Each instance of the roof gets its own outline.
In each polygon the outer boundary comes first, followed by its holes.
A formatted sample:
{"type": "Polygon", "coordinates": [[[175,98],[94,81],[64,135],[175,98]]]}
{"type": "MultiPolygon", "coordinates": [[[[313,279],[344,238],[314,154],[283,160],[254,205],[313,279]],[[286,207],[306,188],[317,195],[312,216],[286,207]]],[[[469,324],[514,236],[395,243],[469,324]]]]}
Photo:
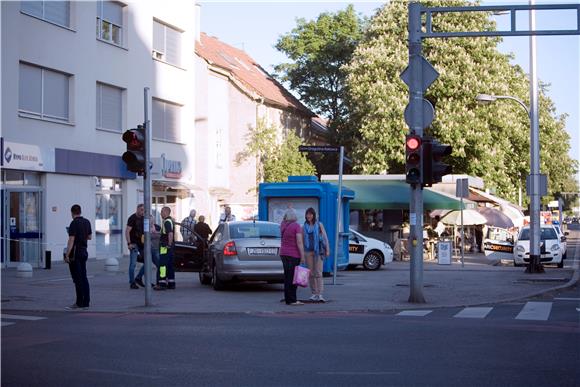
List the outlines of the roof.
{"type": "Polygon", "coordinates": [[[315,116],[315,114],[305,106],[279,83],[274,79],[252,58],[242,50],[238,49],[220,41],[219,39],[202,32],[200,35],[200,40],[196,42],[195,49],[196,54],[202,58],[212,66],[216,66],[226,72],[245,88],[263,99],[266,103],[288,109],[291,109],[309,117],[315,116]]]}

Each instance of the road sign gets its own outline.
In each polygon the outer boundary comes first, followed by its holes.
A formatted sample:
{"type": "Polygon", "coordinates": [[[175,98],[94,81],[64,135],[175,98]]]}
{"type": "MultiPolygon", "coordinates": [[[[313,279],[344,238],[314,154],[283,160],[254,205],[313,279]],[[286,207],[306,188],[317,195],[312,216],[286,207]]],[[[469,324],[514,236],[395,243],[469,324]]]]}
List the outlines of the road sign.
{"type": "MultiPolygon", "coordinates": [[[[421,87],[423,93],[439,76],[439,74],[433,66],[421,55],[420,57],[420,61],[422,76],[422,83],[421,87]]],[[[407,86],[411,87],[410,81],[411,73],[410,66],[407,66],[405,70],[401,73],[400,77],[407,86]]]]}
{"type": "Polygon", "coordinates": [[[336,153],[340,152],[340,147],[338,146],[299,146],[299,151],[302,152],[324,152],[329,153],[336,152],[336,153]]]}
{"type": "MultiPolygon", "coordinates": [[[[430,126],[434,118],[434,109],[431,103],[427,99],[422,99],[422,105],[421,109],[422,115],[422,129],[425,129],[430,126]]],[[[419,119],[419,117],[416,117],[412,114],[413,110],[413,105],[418,102],[412,99],[406,107],[404,111],[404,115],[405,121],[409,127],[413,128],[417,127],[420,123],[414,121],[419,119]]]]}

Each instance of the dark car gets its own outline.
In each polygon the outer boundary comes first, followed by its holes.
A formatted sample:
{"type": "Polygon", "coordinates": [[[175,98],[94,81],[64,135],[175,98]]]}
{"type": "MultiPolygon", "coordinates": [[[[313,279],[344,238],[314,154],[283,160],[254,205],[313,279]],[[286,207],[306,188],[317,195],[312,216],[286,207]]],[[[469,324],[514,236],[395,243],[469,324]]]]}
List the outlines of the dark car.
{"type": "Polygon", "coordinates": [[[175,230],[174,265],[176,271],[200,272],[207,271],[207,250],[208,246],[207,241],[194,231],[188,227],[179,223],[175,223],[175,230]],[[188,240],[183,241],[181,237],[181,228],[186,228],[190,233],[188,240]]]}
{"type": "Polygon", "coordinates": [[[228,282],[239,281],[252,281],[283,282],[283,268],[279,253],[281,241],[279,224],[273,222],[259,221],[236,221],[220,224],[211,238],[208,249],[208,271],[200,274],[200,281],[204,284],[211,284],[215,290],[222,290],[228,282]]]}

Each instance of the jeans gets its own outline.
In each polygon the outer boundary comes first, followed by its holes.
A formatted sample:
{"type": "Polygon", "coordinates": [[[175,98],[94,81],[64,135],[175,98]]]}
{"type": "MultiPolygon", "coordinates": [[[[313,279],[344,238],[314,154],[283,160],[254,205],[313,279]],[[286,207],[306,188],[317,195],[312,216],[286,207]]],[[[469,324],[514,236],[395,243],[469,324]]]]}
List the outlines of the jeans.
{"type": "Polygon", "coordinates": [[[135,279],[135,270],[137,261],[137,257],[139,254],[139,249],[136,247],[134,247],[130,249],[130,253],[129,258],[130,258],[129,265],[129,283],[133,283],[135,279]]]}
{"type": "Polygon", "coordinates": [[[300,265],[300,258],[293,257],[281,255],[284,271],[284,292],[285,300],[286,304],[290,304],[297,301],[297,285],[293,285],[293,280],[295,268],[300,265]]]}
{"type": "Polygon", "coordinates": [[[87,250],[81,251],[77,248],[75,260],[69,264],[69,269],[75,286],[76,298],[76,305],[80,307],[88,307],[90,303],[90,289],[86,269],[86,264],[88,257],[87,250]]]}
{"type": "MultiPolygon", "coordinates": [[[[152,247],[151,250],[151,254],[152,262],[156,267],[156,269],[159,265],[159,248],[152,247]]],[[[145,271],[145,264],[143,264],[140,269],[136,277],[136,279],[142,279],[144,275],[145,271]]]]}

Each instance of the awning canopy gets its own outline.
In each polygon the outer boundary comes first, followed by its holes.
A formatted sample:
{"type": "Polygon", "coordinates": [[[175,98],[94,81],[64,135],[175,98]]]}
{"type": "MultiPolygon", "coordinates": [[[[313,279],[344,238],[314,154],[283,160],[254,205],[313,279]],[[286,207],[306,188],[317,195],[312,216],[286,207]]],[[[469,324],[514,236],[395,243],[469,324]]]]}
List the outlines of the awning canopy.
{"type": "MultiPolygon", "coordinates": [[[[410,187],[405,181],[389,178],[379,179],[383,176],[368,176],[372,179],[365,180],[363,176],[349,175],[343,177],[343,185],[351,189],[355,192],[355,198],[350,201],[350,209],[408,209],[411,192],[410,187]]],[[[445,209],[461,209],[461,203],[459,199],[444,193],[425,188],[423,192],[424,206],[424,210],[445,209]]],[[[335,183],[339,180],[336,175],[323,176],[321,180],[335,183]]],[[[464,199],[464,208],[466,208],[466,203],[471,201],[464,199]]]]}

